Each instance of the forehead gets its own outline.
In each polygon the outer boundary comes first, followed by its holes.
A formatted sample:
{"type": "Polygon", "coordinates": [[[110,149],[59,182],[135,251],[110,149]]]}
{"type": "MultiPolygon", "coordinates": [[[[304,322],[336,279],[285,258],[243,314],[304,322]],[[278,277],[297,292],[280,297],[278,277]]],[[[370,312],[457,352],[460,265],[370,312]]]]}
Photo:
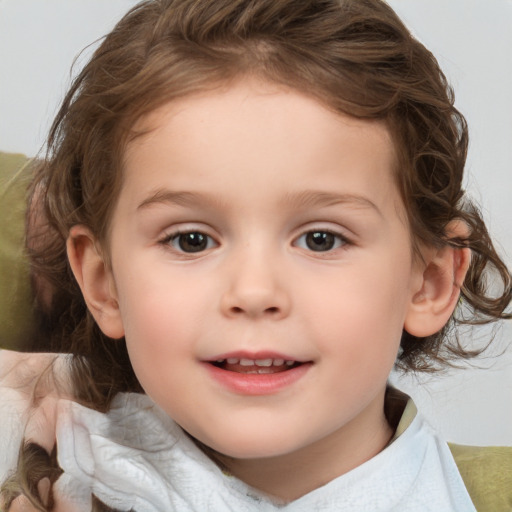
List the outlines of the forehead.
{"type": "Polygon", "coordinates": [[[328,123],[335,129],[337,125],[349,125],[354,132],[373,132],[372,137],[378,138],[393,151],[393,143],[387,123],[380,119],[359,118],[339,111],[330,106],[328,94],[324,97],[308,93],[290,86],[269,81],[263,78],[241,76],[229,81],[214,82],[193,93],[170,100],[139,118],[133,127],[132,132],[135,136],[132,144],[128,144],[128,152],[137,140],[151,138],[151,133],[172,124],[185,127],[191,123],[204,123],[212,121],[220,127],[225,125],[224,120],[228,123],[236,122],[241,126],[256,119],[255,112],[251,111],[255,105],[260,114],[260,124],[268,128],[270,124],[276,126],[277,122],[285,118],[305,121],[298,124],[309,122],[328,123]]]}
{"type": "Polygon", "coordinates": [[[330,179],[338,180],[341,172],[344,177],[344,192],[350,193],[352,188],[363,188],[377,198],[394,188],[394,171],[396,159],[392,140],[385,122],[359,119],[332,111],[315,99],[292,89],[265,82],[245,80],[234,84],[199,93],[167,103],[139,120],[134,130],[143,134],[128,144],[125,154],[125,184],[139,189],[159,186],[153,179],[172,179],[174,188],[188,187],[192,179],[196,188],[211,187],[207,178],[214,175],[219,183],[238,184],[248,192],[251,183],[257,186],[266,180],[269,191],[281,185],[289,190],[314,187],[316,179],[322,174],[325,187],[329,188],[330,179]],[[138,183],[142,170],[144,174],[144,183],[138,183]]]}

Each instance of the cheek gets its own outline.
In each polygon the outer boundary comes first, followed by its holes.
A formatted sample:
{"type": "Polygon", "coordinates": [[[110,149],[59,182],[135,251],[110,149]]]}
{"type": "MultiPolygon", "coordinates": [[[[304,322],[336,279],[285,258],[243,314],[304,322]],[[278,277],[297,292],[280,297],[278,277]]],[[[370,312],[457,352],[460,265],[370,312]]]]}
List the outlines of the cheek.
{"type": "Polygon", "coordinates": [[[302,306],[303,310],[315,311],[311,317],[313,324],[306,328],[314,328],[321,350],[329,356],[339,357],[342,352],[349,368],[353,363],[370,364],[387,361],[392,367],[397,352],[407,311],[409,296],[409,272],[404,270],[410,262],[405,260],[388,266],[364,265],[360,270],[348,269],[346,274],[337,279],[325,280],[322,286],[309,287],[313,291],[307,297],[302,306]]]}
{"type": "Polygon", "coordinates": [[[175,409],[180,399],[187,400],[183,391],[183,384],[186,374],[190,369],[188,365],[194,355],[194,345],[189,341],[193,338],[194,324],[187,321],[186,312],[183,301],[160,297],[157,292],[146,298],[141,290],[134,302],[129,304],[125,302],[123,311],[126,344],[132,367],[142,387],[149,396],[166,410],[170,416],[174,416],[175,409]]]}
{"type": "Polygon", "coordinates": [[[186,330],[197,321],[201,311],[207,291],[204,286],[205,281],[201,279],[189,279],[186,272],[180,271],[170,272],[166,265],[143,261],[136,261],[127,268],[116,274],[116,280],[119,298],[119,303],[124,325],[127,333],[132,333],[138,336],[145,333],[176,334],[178,329],[186,330]]]}
{"type": "Polygon", "coordinates": [[[154,266],[151,273],[148,269],[144,274],[129,278],[129,273],[117,276],[119,283],[118,289],[120,300],[119,305],[124,327],[127,346],[133,367],[143,386],[145,376],[152,380],[160,371],[166,371],[180,360],[187,360],[195,356],[196,344],[201,328],[205,324],[208,308],[212,308],[212,291],[205,289],[204,280],[189,280],[184,272],[174,276],[169,276],[165,269],[154,266]]]}

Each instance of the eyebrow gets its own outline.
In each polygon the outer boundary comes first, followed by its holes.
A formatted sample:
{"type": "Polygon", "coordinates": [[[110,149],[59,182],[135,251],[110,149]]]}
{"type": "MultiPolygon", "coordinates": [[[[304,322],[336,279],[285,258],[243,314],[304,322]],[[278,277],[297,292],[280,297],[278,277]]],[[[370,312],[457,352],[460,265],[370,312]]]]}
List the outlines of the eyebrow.
{"type": "Polygon", "coordinates": [[[297,193],[287,195],[285,201],[289,206],[297,208],[314,208],[334,206],[340,204],[346,204],[358,208],[372,209],[382,217],[382,212],[376,204],[366,197],[355,194],[344,194],[320,191],[308,190],[297,193]]]}
{"type": "MultiPolygon", "coordinates": [[[[376,204],[369,199],[363,196],[354,194],[341,194],[323,191],[308,190],[295,193],[290,193],[285,196],[284,203],[287,206],[294,209],[299,209],[329,207],[341,204],[345,204],[353,207],[373,210],[382,217],[382,213],[376,204]]],[[[159,189],[146,198],[138,205],[137,210],[142,210],[156,204],[172,204],[185,207],[197,206],[199,203],[208,207],[219,207],[226,203],[213,195],[206,193],[200,193],[185,191],[173,191],[165,189],[159,189]]]]}
{"type": "Polygon", "coordinates": [[[218,206],[224,203],[217,198],[209,194],[191,192],[187,191],[173,191],[165,189],[159,189],[145,199],[138,205],[137,210],[141,210],[156,204],[173,204],[185,207],[195,206],[199,203],[209,206],[218,206]]]}

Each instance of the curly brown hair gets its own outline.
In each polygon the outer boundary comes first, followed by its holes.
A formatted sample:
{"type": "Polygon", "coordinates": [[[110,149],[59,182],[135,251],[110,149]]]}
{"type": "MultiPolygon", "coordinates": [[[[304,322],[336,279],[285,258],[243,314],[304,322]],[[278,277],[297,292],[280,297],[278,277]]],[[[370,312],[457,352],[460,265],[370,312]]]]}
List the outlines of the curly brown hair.
{"type": "Polygon", "coordinates": [[[128,142],[141,134],[133,132],[137,120],[169,101],[250,75],[306,93],[334,111],[365,119],[378,119],[387,124],[398,156],[396,179],[406,210],[414,245],[469,247],[472,253],[471,266],[461,290],[461,300],[455,313],[442,331],[426,338],[417,338],[404,331],[397,366],[405,370],[428,371],[477,354],[478,350],[466,350],[451,330],[459,323],[485,323],[512,317],[508,308],[512,299],[511,274],[495,250],[478,209],[464,193],[462,182],[468,142],[467,122],[454,106],[453,92],[433,55],[415,39],[389,6],[380,0],[145,0],[128,12],[106,38],[74,81],[50,130],[47,156],[32,185],[43,204],[48,226],[29,247],[34,273],[53,289],[51,303],[41,308],[47,338],[38,347],[73,354],[73,378],[77,399],[99,410],[107,410],[113,397],[120,391],[142,392],[129,360],[123,339],[113,342],[102,334],[88,311],[66,257],[66,240],[72,225],[85,224],[107,248],[110,219],[123,181],[123,152],[128,142]],[[453,238],[445,229],[452,220],[461,220],[469,227],[467,237],[453,238]],[[489,279],[498,284],[499,293],[490,293],[489,279]]]}

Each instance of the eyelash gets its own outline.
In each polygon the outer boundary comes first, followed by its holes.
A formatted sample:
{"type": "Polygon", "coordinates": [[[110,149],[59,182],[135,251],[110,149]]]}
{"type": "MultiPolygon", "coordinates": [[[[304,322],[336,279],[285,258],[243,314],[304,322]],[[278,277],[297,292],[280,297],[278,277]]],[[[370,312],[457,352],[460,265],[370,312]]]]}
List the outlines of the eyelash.
{"type": "MultiPolygon", "coordinates": [[[[184,256],[198,254],[219,245],[211,236],[200,230],[178,230],[165,236],[159,243],[165,247],[169,247],[176,253],[184,256]],[[199,243],[198,250],[186,251],[180,242],[182,237],[188,235],[195,235],[199,243]],[[175,246],[175,242],[180,245],[175,246]]],[[[313,253],[329,253],[337,249],[343,249],[353,244],[348,238],[336,232],[326,229],[312,229],[302,233],[301,235],[294,239],[293,245],[313,253]],[[317,250],[308,245],[308,242],[314,242],[315,238],[321,242],[326,241],[333,246],[323,250],[317,250]],[[300,247],[298,243],[302,239],[304,239],[304,246],[300,247]],[[308,240],[308,237],[313,237],[313,239],[308,240]],[[320,235],[320,237],[315,237],[315,235],[320,235]]],[[[190,241],[194,242],[194,238],[192,238],[190,241]]]]}

